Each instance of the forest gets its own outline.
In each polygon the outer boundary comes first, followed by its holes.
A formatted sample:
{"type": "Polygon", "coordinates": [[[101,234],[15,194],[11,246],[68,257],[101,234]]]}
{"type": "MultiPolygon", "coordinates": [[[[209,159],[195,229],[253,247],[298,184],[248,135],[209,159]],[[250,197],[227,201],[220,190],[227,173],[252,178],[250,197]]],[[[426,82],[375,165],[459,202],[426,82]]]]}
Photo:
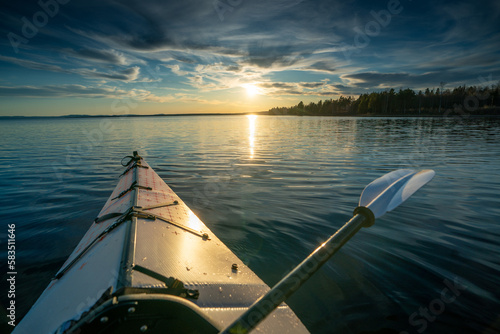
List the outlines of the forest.
{"type": "Polygon", "coordinates": [[[483,115],[500,115],[500,83],[486,87],[470,86],[460,86],[453,89],[444,89],[443,85],[439,88],[416,92],[409,88],[397,91],[393,89],[361,95],[357,98],[350,96],[341,96],[337,99],[329,99],[315,103],[304,104],[301,100],[297,105],[289,107],[276,107],[269,110],[268,114],[275,115],[352,116],[412,116],[483,115]]]}

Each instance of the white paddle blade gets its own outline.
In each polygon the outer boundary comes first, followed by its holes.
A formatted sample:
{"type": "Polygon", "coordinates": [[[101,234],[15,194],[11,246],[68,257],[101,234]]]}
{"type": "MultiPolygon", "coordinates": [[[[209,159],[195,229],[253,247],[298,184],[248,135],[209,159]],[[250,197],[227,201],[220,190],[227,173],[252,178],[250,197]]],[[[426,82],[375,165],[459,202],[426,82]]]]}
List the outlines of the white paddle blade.
{"type": "Polygon", "coordinates": [[[365,206],[371,209],[377,219],[382,216],[387,212],[392,210],[401,204],[420,188],[431,180],[436,173],[432,170],[425,170],[418,172],[411,170],[404,169],[393,171],[374,181],[365,188],[360,199],[360,206],[365,206]]]}
{"type": "Polygon", "coordinates": [[[360,206],[367,206],[376,198],[381,194],[390,186],[395,182],[406,176],[411,175],[417,173],[413,170],[409,169],[399,169],[391,172],[373,181],[365,187],[361,195],[359,203],[360,206]]]}
{"type": "Polygon", "coordinates": [[[436,173],[432,170],[422,170],[411,177],[399,190],[394,196],[387,208],[387,212],[391,211],[408,199],[411,196],[419,189],[426,184],[432,180],[436,173]]]}

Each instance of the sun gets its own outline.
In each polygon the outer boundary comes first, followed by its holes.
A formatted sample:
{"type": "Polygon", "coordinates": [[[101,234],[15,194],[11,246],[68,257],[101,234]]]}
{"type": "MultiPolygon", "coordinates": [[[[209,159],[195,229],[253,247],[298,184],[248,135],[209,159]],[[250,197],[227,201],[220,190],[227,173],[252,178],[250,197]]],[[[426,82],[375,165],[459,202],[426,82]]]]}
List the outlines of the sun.
{"type": "Polygon", "coordinates": [[[242,86],[244,87],[246,91],[248,96],[252,97],[260,93],[259,88],[254,84],[246,84],[242,86]]]}

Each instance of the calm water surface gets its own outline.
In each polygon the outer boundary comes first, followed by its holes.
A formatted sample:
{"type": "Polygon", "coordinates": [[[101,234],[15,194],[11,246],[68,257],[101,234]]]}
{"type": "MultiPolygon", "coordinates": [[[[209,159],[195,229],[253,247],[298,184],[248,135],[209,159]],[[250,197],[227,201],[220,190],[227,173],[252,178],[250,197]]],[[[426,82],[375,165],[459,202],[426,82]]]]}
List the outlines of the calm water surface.
{"type": "MultiPolygon", "coordinates": [[[[396,168],[433,168],[437,174],[434,180],[396,210],[379,219],[373,227],[361,231],[288,302],[310,331],[316,333],[498,333],[500,329],[500,144],[500,120],[482,119],[441,119],[361,118],[205,116],[159,118],[2,120],[0,124],[0,163],[2,259],[6,259],[7,223],[15,223],[17,227],[17,309],[19,317],[28,310],[84,234],[114,188],[122,170],[118,161],[136,149],[222,241],[268,284],[272,285],[350,218],[363,188],[374,179],[396,168]]],[[[6,285],[2,279],[0,301],[6,307],[6,285]]],[[[6,261],[1,260],[0,271],[7,273],[6,261]]]]}

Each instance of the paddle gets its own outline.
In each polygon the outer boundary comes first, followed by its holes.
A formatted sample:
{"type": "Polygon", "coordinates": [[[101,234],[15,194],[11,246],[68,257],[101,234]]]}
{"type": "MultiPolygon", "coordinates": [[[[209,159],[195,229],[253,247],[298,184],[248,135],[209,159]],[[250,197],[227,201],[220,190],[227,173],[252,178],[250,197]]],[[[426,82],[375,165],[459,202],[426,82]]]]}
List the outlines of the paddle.
{"type": "Polygon", "coordinates": [[[368,227],[373,225],[375,219],[396,208],[420,188],[431,180],[436,173],[432,170],[425,170],[418,172],[407,169],[401,169],[389,173],[377,179],[368,185],[363,191],[360,198],[359,205],[354,211],[354,217],[349,221],[325,242],[321,245],[278,283],[267,293],[256,301],[252,306],[230,325],[219,333],[228,334],[242,334],[247,333],[254,328],[291,295],[355,234],[363,227],[368,227]]]}

